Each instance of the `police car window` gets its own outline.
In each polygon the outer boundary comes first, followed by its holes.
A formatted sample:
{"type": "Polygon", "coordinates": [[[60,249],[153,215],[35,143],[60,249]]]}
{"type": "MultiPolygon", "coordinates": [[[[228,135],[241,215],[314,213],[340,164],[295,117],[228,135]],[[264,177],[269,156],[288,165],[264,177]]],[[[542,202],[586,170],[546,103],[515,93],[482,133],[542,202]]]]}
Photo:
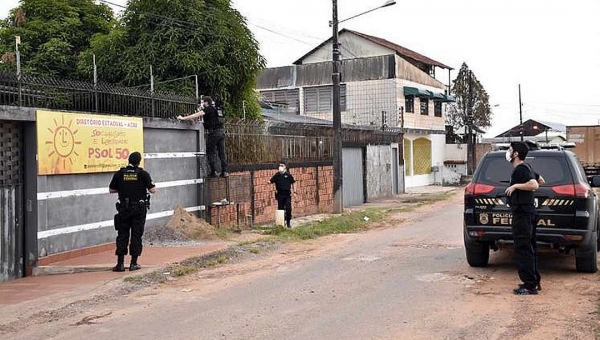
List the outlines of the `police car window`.
{"type": "Polygon", "coordinates": [[[481,165],[481,169],[477,181],[481,183],[494,184],[505,184],[510,182],[510,178],[512,170],[512,166],[506,161],[504,157],[487,157],[481,165]]]}
{"type": "MultiPolygon", "coordinates": [[[[572,183],[570,174],[566,160],[564,158],[544,157],[528,157],[526,161],[532,168],[537,173],[544,177],[547,186],[551,186],[563,184],[572,183]]],[[[505,185],[510,182],[510,178],[513,168],[503,157],[488,157],[481,165],[481,169],[477,181],[481,183],[494,184],[498,185],[503,184],[505,185]]]]}
{"type": "Polygon", "coordinates": [[[563,157],[535,157],[533,158],[527,158],[526,162],[530,164],[534,171],[544,177],[547,186],[551,186],[572,183],[571,175],[569,169],[566,159],[563,157]]]}

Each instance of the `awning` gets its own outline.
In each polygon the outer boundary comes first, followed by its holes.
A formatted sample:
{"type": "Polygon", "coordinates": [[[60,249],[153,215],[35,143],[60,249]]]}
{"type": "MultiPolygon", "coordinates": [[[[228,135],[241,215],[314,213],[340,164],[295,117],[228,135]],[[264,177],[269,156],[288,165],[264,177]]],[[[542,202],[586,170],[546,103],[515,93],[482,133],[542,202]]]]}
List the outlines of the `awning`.
{"type": "Polygon", "coordinates": [[[410,96],[427,97],[427,98],[431,97],[431,93],[429,91],[420,89],[413,87],[404,86],[404,95],[406,96],[410,96]]]}
{"type": "Polygon", "coordinates": [[[405,96],[409,95],[416,96],[418,95],[419,91],[417,88],[413,87],[409,87],[405,86],[404,89],[404,94],[405,96]]]}
{"type": "Polygon", "coordinates": [[[440,93],[436,93],[431,91],[427,91],[430,93],[430,97],[434,100],[438,100],[443,101],[445,100],[445,95],[440,93]]]}
{"type": "Polygon", "coordinates": [[[456,98],[454,96],[450,95],[444,95],[444,99],[441,101],[446,102],[456,102],[456,98]]]}

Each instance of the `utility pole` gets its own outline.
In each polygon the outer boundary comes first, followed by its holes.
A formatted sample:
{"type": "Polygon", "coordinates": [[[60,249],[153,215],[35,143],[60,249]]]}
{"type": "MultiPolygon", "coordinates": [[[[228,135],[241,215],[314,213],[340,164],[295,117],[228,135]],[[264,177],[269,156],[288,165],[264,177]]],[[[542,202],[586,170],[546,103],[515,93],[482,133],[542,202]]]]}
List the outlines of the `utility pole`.
{"type": "Polygon", "coordinates": [[[524,132],[523,121],[522,110],[521,91],[521,87],[519,83],[519,104],[520,122],[520,141],[523,142],[524,140],[524,132]]]}
{"type": "Polygon", "coordinates": [[[342,154],[341,114],[340,101],[340,54],[338,38],[338,11],[337,0],[332,0],[333,10],[332,20],[331,24],[333,33],[332,46],[332,51],[333,69],[332,73],[333,89],[333,191],[334,195],[333,200],[333,212],[338,214],[343,212],[343,199],[342,154]]]}
{"type": "Polygon", "coordinates": [[[467,175],[473,175],[474,171],[474,156],[473,133],[473,126],[474,122],[473,115],[473,92],[472,71],[469,70],[468,79],[469,90],[468,93],[467,119],[468,132],[467,143],[468,160],[467,169],[467,175]]]}

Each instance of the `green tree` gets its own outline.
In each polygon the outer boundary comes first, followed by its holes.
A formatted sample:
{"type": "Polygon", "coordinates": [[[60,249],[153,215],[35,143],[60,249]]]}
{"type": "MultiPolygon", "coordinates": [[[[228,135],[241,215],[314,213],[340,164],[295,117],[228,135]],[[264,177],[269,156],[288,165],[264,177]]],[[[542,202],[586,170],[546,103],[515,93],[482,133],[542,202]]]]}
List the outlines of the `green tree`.
{"type": "Polygon", "coordinates": [[[7,18],[0,22],[0,71],[12,71],[16,70],[15,45],[15,36],[20,36],[21,40],[20,50],[22,70],[24,74],[34,74],[78,78],[77,66],[81,53],[89,48],[90,39],[96,34],[107,34],[115,23],[112,11],[108,6],[95,4],[93,0],[21,0],[19,7],[12,10],[7,18]]]}
{"type": "Polygon", "coordinates": [[[453,82],[452,93],[456,98],[456,102],[450,105],[446,117],[446,124],[453,126],[456,132],[467,125],[467,117],[469,109],[469,86],[472,85],[472,96],[471,100],[474,126],[481,128],[486,128],[491,126],[492,111],[489,102],[489,96],[480,82],[469,68],[466,63],[463,63],[457,77],[453,82]]]}
{"type": "MultiPolygon", "coordinates": [[[[139,86],[149,83],[149,69],[152,65],[155,82],[185,77],[198,74],[200,94],[210,95],[224,106],[227,117],[242,117],[242,107],[246,107],[246,117],[260,118],[260,111],[254,89],[256,76],[264,67],[265,61],[258,51],[258,44],[246,24],[245,18],[236,10],[232,8],[230,0],[130,0],[118,26],[109,33],[95,36],[92,41],[90,48],[80,62],[80,72],[91,74],[91,55],[96,54],[99,76],[102,80],[120,83],[127,86],[139,86]]],[[[193,94],[195,83],[191,80],[157,85],[156,90],[175,90],[180,93],[193,94]]]]}

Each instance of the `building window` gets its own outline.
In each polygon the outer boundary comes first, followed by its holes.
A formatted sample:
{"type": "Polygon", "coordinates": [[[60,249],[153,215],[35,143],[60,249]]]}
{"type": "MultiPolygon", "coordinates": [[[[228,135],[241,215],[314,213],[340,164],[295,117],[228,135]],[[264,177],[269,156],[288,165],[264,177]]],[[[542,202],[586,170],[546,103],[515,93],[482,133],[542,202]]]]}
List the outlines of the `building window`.
{"type": "Polygon", "coordinates": [[[414,96],[406,96],[405,99],[405,108],[407,113],[414,113],[414,96]]]}
{"type": "MultiPolygon", "coordinates": [[[[319,86],[317,87],[308,87],[304,88],[304,101],[305,113],[314,113],[333,112],[333,86],[319,86]]],[[[340,101],[341,111],[346,111],[346,85],[340,85],[340,101]]]]}
{"type": "Polygon", "coordinates": [[[435,117],[442,117],[442,102],[440,101],[435,101],[434,104],[434,113],[435,117]]]}
{"type": "Polygon", "coordinates": [[[426,98],[420,98],[420,104],[421,114],[424,115],[428,115],[429,113],[429,100],[426,98]]]}

